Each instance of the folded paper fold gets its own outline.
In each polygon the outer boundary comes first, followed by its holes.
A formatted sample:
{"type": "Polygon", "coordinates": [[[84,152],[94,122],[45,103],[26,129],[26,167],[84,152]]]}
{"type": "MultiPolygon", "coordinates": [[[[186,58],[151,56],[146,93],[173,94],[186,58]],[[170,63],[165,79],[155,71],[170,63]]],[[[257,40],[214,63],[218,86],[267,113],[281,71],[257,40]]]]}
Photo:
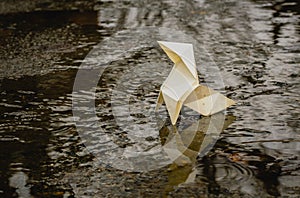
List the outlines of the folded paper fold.
{"type": "Polygon", "coordinates": [[[174,126],[179,116],[180,111],[183,105],[188,107],[205,116],[211,115],[226,109],[228,107],[236,103],[232,100],[206,86],[200,85],[199,83],[194,54],[193,48],[192,44],[161,41],[158,42],[160,46],[168,56],[174,63],[174,65],[170,73],[164,83],[162,84],[157,101],[156,110],[165,102],[171,121],[174,126]]]}

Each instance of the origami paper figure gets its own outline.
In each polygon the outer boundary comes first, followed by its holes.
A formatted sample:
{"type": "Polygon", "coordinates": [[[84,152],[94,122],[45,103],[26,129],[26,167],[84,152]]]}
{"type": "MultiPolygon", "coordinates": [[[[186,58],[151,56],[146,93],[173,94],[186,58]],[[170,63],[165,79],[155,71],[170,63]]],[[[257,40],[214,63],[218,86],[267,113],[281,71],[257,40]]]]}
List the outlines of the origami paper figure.
{"type": "Polygon", "coordinates": [[[157,101],[156,110],[165,102],[172,124],[175,125],[182,107],[184,105],[192,109],[205,116],[211,115],[226,109],[228,107],[235,104],[234,101],[215,91],[206,86],[200,85],[199,82],[196,67],[193,48],[192,44],[184,43],[176,43],[172,42],[158,41],[160,46],[168,56],[174,63],[174,66],[171,71],[169,75],[161,87],[157,101]]]}

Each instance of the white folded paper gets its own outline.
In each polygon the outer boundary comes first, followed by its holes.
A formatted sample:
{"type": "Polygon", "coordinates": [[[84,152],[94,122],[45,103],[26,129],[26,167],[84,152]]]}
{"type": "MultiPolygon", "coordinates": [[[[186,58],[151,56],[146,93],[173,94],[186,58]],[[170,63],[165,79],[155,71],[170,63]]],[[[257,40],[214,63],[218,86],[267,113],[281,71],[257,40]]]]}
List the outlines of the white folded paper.
{"type": "Polygon", "coordinates": [[[184,105],[192,109],[205,116],[211,115],[226,109],[228,107],[235,104],[234,101],[215,91],[206,86],[200,85],[198,78],[193,48],[192,44],[184,43],[176,43],[172,42],[158,41],[160,46],[174,63],[174,66],[171,71],[169,75],[161,87],[157,101],[156,110],[165,102],[172,124],[175,125],[182,107],[184,105]]]}

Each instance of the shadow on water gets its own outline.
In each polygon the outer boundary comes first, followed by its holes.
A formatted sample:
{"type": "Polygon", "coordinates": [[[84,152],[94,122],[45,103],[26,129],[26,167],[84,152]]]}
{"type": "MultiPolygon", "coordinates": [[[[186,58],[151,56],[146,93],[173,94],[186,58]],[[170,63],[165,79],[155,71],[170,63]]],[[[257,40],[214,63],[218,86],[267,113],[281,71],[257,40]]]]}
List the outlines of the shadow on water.
{"type": "MultiPolygon", "coordinates": [[[[227,128],[233,123],[236,118],[230,115],[226,116],[225,122],[219,122],[223,115],[217,114],[209,118],[202,118],[182,131],[178,131],[176,127],[165,125],[160,131],[160,137],[163,145],[167,144],[169,140],[175,141],[172,150],[179,150],[183,154],[172,163],[167,168],[168,182],[165,186],[164,195],[166,197],[179,186],[184,185],[189,185],[195,182],[197,176],[201,175],[201,179],[207,186],[207,193],[218,196],[223,195],[232,196],[231,191],[241,188],[247,188],[255,183],[253,181],[255,177],[263,182],[264,187],[269,194],[275,196],[281,196],[278,190],[279,182],[278,178],[281,173],[281,161],[264,154],[257,150],[246,151],[240,147],[218,139],[217,133],[210,137],[206,127],[212,124],[221,126],[219,133],[227,128]],[[208,153],[207,147],[211,148],[220,149],[220,152],[214,152],[208,153]],[[210,119],[214,119],[213,123],[210,123],[210,119]],[[214,147],[215,141],[217,143],[214,147]]],[[[262,191],[261,187],[257,186],[251,186],[257,190],[262,191]]]]}
{"type": "Polygon", "coordinates": [[[178,130],[176,126],[172,126],[164,125],[160,130],[160,134],[161,144],[165,146],[165,148],[171,149],[173,151],[178,150],[178,152],[182,153],[173,163],[168,166],[168,183],[165,187],[164,197],[167,197],[170,192],[171,192],[178,186],[185,183],[188,184],[194,182],[198,172],[195,168],[197,163],[197,158],[205,156],[214,145],[218,138],[221,132],[227,128],[236,118],[233,116],[228,116],[224,117],[221,113],[214,115],[210,117],[203,117],[189,126],[183,127],[186,128],[182,131],[178,130]],[[208,128],[213,125],[214,129],[208,128]],[[168,144],[171,146],[166,146],[168,144]]]}

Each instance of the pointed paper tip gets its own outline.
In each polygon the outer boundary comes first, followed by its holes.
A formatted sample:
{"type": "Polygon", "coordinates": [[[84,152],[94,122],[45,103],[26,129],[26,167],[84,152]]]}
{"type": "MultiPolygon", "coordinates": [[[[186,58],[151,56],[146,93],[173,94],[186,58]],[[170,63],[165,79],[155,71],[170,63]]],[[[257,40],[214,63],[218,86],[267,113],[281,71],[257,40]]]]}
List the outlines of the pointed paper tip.
{"type": "Polygon", "coordinates": [[[169,42],[165,41],[157,41],[157,43],[161,46],[168,47],[165,45],[169,42]]]}
{"type": "Polygon", "coordinates": [[[176,125],[177,120],[172,120],[171,118],[171,121],[172,125],[176,125]]]}
{"type": "Polygon", "coordinates": [[[170,46],[175,45],[185,45],[183,46],[188,45],[192,46],[192,44],[190,43],[177,42],[163,41],[157,41],[159,45],[162,45],[170,49],[173,48],[170,46]]]}
{"type": "Polygon", "coordinates": [[[167,42],[168,41],[156,41],[160,44],[167,42]]]}
{"type": "Polygon", "coordinates": [[[228,98],[227,101],[227,103],[228,107],[236,104],[237,103],[233,100],[228,98]]]}
{"type": "Polygon", "coordinates": [[[165,42],[163,41],[157,41],[158,44],[163,44],[165,42]]]}

